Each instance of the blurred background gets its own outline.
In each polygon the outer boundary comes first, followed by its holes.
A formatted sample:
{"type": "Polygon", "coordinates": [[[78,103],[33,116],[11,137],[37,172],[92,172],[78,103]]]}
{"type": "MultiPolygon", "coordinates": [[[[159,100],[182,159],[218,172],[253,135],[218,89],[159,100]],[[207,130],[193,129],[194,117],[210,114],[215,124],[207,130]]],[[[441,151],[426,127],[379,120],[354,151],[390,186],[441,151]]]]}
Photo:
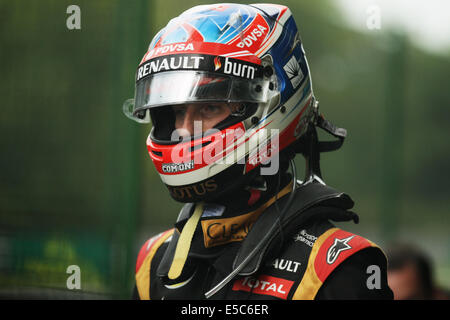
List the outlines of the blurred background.
{"type": "MultiPolygon", "coordinates": [[[[0,90],[1,104],[0,129],[0,298],[37,298],[126,299],[131,296],[137,252],[146,239],[171,227],[182,205],[172,201],[158,177],[146,150],[146,140],[150,127],[130,121],[122,113],[122,102],[134,96],[134,72],[152,38],[169,20],[194,5],[210,3],[205,1],[179,0],[0,0],[0,90]],[[66,285],[69,265],[78,265],[81,271],[81,289],[69,290],[66,285]],[[66,23],[71,16],[66,9],[75,3],[81,10],[80,29],[69,30],[66,23]]],[[[365,236],[383,247],[396,240],[406,240],[424,249],[433,259],[437,283],[450,288],[450,243],[449,232],[450,186],[450,107],[450,7],[448,1],[431,1],[293,0],[278,2],[290,7],[297,22],[311,68],[315,94],[326,117],[348,130],[348,137],[342,149],[322,156],[322,169],[326,183],[351,195],[356,203],[355,210],[360,216],[360,225],[344,224],[343,228],[365,236]]],[[[298,174],[302,176],[303,160],[297,157],[298,174]]]]}

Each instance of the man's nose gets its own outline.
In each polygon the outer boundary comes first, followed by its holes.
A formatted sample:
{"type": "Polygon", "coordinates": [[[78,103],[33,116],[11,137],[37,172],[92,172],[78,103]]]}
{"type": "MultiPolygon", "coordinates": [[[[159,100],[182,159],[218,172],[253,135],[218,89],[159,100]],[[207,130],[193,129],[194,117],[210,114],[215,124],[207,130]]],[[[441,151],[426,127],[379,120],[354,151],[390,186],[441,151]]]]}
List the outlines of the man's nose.
{"type": "Polygon", "coordinates": [[[198,119],[196,109],[192,106],[188,106],[185,111],[181,127],[178,128],[179,132],[181,136],[189,136],[194,134],[194,121],[197,121],[201,119],[198,119]]]}

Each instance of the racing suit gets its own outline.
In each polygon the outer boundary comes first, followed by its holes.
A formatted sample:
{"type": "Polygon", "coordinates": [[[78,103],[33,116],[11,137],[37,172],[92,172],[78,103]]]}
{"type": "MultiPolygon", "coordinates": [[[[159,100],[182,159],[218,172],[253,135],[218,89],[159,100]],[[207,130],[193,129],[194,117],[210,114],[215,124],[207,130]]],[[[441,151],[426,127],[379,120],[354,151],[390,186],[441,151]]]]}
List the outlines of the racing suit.
{"type": "Polygon", "coordinates": [[[385,255],[376,244],[358,235],[336,228],[331,221],[359,220],[357,215],[350,211],[353,201],[346,195],[318,183],[297,189],[291,211],[280,220],[280,213],[291,191],[293,182],[289,175],[284,175],[278,185],[272,182],[265,191],[250,188],[243,189],[220,204],[205,204],[198,222],[194,226],[186,257],[182,264],[182,270],[176,278],[168,276],[175,259],[179,239],[197,204],[186,204],[182,209],[174,228],[161,233],[146,241],[139,252],[136,267],[136,285],[133,295],[134,299],[205,299],[205,293],[229,275],[269,231],[269,226],[277,225],[270,240],[232,280],[211,297],[212,299],[257,300],[269,299],[286,300],[359,299],[393,299],[393,294],[387,283],[387,263],[385,255]]]}

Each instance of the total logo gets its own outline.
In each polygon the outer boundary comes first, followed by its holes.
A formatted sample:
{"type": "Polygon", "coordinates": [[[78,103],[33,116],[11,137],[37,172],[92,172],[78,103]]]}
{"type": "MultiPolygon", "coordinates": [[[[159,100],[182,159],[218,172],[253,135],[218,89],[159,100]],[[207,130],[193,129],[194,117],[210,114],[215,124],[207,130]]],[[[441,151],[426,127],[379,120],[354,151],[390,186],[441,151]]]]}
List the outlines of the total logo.
{"type": "Polygon", "coordinates": [[[287,299],[287,297],[291,288],[294,283],[294,281],[284,279],[270,276],[266,275],[262,275],[257,278],[251,277],[245,277],[241,279],[236,280],[232,288],[233,291],[242,291],[256,293],[254,294],[268,295],[283,299],[287,299]]]}

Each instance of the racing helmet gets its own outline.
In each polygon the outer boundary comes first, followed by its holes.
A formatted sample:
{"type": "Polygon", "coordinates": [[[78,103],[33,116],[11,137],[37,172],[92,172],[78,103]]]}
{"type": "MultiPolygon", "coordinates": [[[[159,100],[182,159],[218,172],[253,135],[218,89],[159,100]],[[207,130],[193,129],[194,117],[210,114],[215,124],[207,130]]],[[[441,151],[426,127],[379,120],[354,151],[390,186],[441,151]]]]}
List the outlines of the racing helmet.
{"type": "Polygon", "coordinates": [[[181,202],[211,201],[244,183],[267,168],[282,151],[296,142],[305,134],[317,113],[317,105],[312,92],[310,72],[295,21],[288,7],[274,4],[213,4],[193,7],[170,21],[152,40],[136,71],[135,97],[126,101],[123,107],[125,115],[140,123],[152,123],[152,128],[147,140],[148,151],[157,171],[174,200],[181,202]],[[204,132],[201,126],[187,135],[180,135],[176,128],[177,106],[218,104],[227,104],[234,107],[225,118],[204,132]]]}

